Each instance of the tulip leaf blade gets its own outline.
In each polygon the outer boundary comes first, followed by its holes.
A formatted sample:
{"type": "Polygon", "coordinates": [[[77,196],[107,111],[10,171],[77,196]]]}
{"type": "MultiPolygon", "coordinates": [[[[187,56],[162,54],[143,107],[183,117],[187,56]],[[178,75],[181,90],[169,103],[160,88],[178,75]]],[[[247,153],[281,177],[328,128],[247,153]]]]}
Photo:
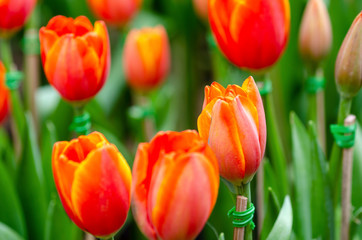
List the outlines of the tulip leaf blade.
{"type": "Polygon", "coordinates": [[[1,157],[3,162],[2,162],[7,171],[12,179],[15,178],[16,166],[15,156],[14,151],[10,143],[10,139],[7,134],[4,130],[0,128],[0,157],[1,157]]]}
{"type": "Polygon", "coordinates": [[[271,187],[269,187],[266,201],[267,203],[267,208],[265,212],[265,215],[262,228],[261,237],[262,240],[265,240],[268,236],[270,232],[271,231],[280,211],[280,205],[279,201],[276,196],[276,195],[271,187]]]}
{"type": "Polygon", "coordinates": [[[311,120],[309,123],[309,131],[311,147],[311,155],[312,164],[310,176],[311,180],[311,219],[313,228],[312,231],[314,238],[321,237],[324,239],[334,239],[334,212],[333,208],[332,195],[329,183],[327,172],[327,163],[326,158],[318,142],[315,124],[311,120]]]}
{"type": "Polygon", "coordinates": [[[282,240],[289,240],[291,236],[292,232],[293,218],[293,212],[291,202],[289,196],[286,196],[282,207],[277,219],[270,233],[267,238],[267,240],[277,240],[275,239],[282,240]]]}
{"type": "Polygon", "coordinates": [[[37,139],[35,135],[34,126],[32,119],[31,114],[27,112],[26,117],[27,124],[25,130],[23,143],[24,143],[21,159],[17,173],[17,188],[21,203],[24,211],[28,232],[30,239],[43,239],[47,202],[46,204],[46,199],[42,166],[39,150],[37,144],[37,139]]]}
{"type": "Polygon", "coordinates": [[[21,207],[20,201],[16,192],[15,187],[5,167],[4,166],[2,161],[0,161],[0,217],[0,221],[8,226],[17,232],[20,236],[26,237],[26,230],[24,216],[21,207]]]}
{"type": "Polygon", "coordinates": [[[44,240],[64,240],[62,239],[73,240],[80,239],[81,232],[75,224],[70,220],[65,211],[63,207],[57,194],[53,194],[53,196],[49,204],[47,212],[45,228],[44,240]]]}
{"type": "Polygon", "coordinates": [[[295,190],[294,211],[295,231],[298,239],[312,239],[311,209],[310,198],[311,200],[311,192],[310,194],[311,186],[310,178],[311,168],[310,164],[311,152],[310,140],[308,133],[300,120],[295,113],[291,113],[290,117],[290,121],[292,130],[292,146],[293,166],[293,170],[295,182],[295,190]]]}
{"type": "Polygon", "coordinates": [[[15,231],[8,226],[0,222],[0,239],[13,240],[24,240],[24,238],[22,237],[15,231]]]}

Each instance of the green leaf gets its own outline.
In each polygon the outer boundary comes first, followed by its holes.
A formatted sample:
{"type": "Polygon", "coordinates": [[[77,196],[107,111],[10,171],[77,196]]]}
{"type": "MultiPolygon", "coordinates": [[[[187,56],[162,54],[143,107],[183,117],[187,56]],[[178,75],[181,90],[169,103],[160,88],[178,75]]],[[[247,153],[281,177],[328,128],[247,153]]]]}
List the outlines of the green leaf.
{"type": "Polygon", "coordinates": [[[285,197],[284,202],[278,217],[267,239],[268,240],[289,240],[291,236],[292,232],[293,218],[293,212],[291,202],[289,196],[285,197]]]}
{"type": "Polygon", "coordinates": [[[15,156],[14,151],[10,143],[10,140],[7,134],[4,130],[5,129],[0,128],[0,160],[4,165],[4,166],[9,174],[9,176],[13,179],[15,178],[16,166],[15,156]]]}
{"type": "Polygon", "coordinates": [[[275,222],[278,216],[278,214],[280,210],[280,204],[277,198],[275,193],[274,193],[272,188],[269,187],[268,189],[267,200],[266,198],[267,205],[265,213],[265,216],[262,229],[261,235],[261,239],[263,240],[267,238],[269,234],[272,229],[275,222]]]}
{"type": "Polygon", "coordinates": [[[42,138],[41,146],[42,166],[44,174],[44,181],[46,189],[47,199],[49,200],[51,199],[51,195],[56,192],[55,184],[52,172],[52,151],[54,143],[57,141],[56,131],[55,127],[53,123],[49,121],[46,121],[42,129],[42,138]]]}
{"type": "MultiPolygon", "coordinates": [[[[0,221],[6,224],[20,234],[21,236],[26,237],[26,229],[25,225],[24,216],[21,207],[20,202],[16,193],[15,187],[4,166],[3,165],[2,161],[0,161],[0,217],[0,221]]],[[[7,239],[5,238],[0,238],[1,239],[7,239]]]]}
{"type": "Polygon", "coordinates": [[[24,238],[22,237],[16,232],[8,226],[0,222],[0,239],[9,240],[24,240],[24,238]]]}
{"type": "MultiPolygon", "coordinates": [[[[266,158],[263,159],[264,180],[264,196],[266,196],[267,197],[269,193],[269,188],[273,189],[273,194],[275,194],[279,202],[283,201],[284,197],[280,190],[280,182],[279,184],[280,179],[278,177],[276,173],[271,165],[270,160],[266,158]]],[[[268,202],[267,198],[266,200],[265,198],[265,202],[268,202]]]]}
{"type": "Polygon", "coordinates": [[[357,128],[355,141],[353,165],[352,182],[352,204],[355,208],[359,208],[362,207],[362,193],[361,189],[362,177],[362,146],[362,134],[362,128],[358,121],[357,123],[357,128]]]}
{"type": "Polygon", "coordinates": [[[309,121],[309,129],[311,148],[311,158],[312,162],[311,173],[311,211],[313,231],[313,238],[332,239],[334,238],[334,212],[331,191],[327,173],[327,163],[326,158],[318,143],[318,139],[314,123],[309,121]]]}
{"type": "Polygon", "coordinates": [[[295,223],[295,231],[298,239],[312,239],[311,210],[311,206],[310,202],[311,196],[311,182],[310,178],[311,172],[310,160],[311,156],[311,152],[310,139],[307,132],[302,123],[294,113],[291,113],[290,118],[291,125],[292,131],[292,145],[293,167],[295,187],[295,194],[294,209],[295,213],[294,217],[295,223]]]}
{"type": "Polygon", "coordinates": [[[45,231],[45,235],[44,240],[64,240],[62,239],[72,240],[81,239],[81,235],[82,233],[78,227],[73,223],[67,215],[61,203],[57,194],[53,194],[52,200],[50,202],[48,208],[46,219],[45,231]]]}
{"type": "Polygon", "coordinates": [[[26,116],[27,124],[24,139],[24,147],[19,165],[17,177],[17,188],[21,203],[23,208],[27,226],[29,239],[32,240],[32,239],[36,240],[43,239],[44,235],[44,228],[47,204],[46,199],[42,164],[34,130],[35,129],[29,112],[26,116]]]}

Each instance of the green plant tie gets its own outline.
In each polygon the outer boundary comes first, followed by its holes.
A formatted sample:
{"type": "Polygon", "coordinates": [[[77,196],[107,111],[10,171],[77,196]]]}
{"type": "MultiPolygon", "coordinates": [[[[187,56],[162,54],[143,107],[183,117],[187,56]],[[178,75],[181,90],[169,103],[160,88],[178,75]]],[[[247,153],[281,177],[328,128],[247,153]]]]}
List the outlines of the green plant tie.
{"type": "Polygon", "coordinates": [[[351,148],[354,144],[355,140],[356,128],[356,124],[348,126],[334,124],[330,126],[330,129],[333,135],[337,145],[341,148],[351,148]]]}
{"type": "Polygon", "coordinates": [[[265,96],[272,92],[272,83],[270,79],[268,78],[263,82],[263,86],[259,88],[259,91],[261,96],[265,96]]]}
{"type": "Polygon", "coordinates": [[[5,83],[8,89],[13,90],[15,90],[19,87],[22,80],[24,76],[23,72],[17,71],[6,72],[5,79],[6,79],[5,83]]]}
{"type": "Polygon", "coordinates": [[[239,228],[244,227],[250,224],[251,229],[254,230],[255,226],[254,222],[252,221],[254,216],[255,208],[253,204],[251,202],[251,206],[245,211],[241,212],[236,211],[235,205],[231,210],[230,209],[227,215],[233,219],[232,223],[234,226],[235,227],[239,228]]]}
{"type": "Polygon", "coordinates": [[[22,42],[23,52],[27,55],[39,55],[40,53],[40,43],[38,34],[30,33],[26,34],[22,40],[22,42]]]}
{"type": "Polygon", "coordinates": [[[86,135],[90,133],[91,124],[90,117],[89,113],[85,112],[80,115],[78,115],[74,116],[73,120],[70,126],[70,130],[75,132],[79,135],[86,135]]]}
{"type": "Polygon", "coordinates": [[[325,79],[324,77],[312,76],[313,77],[309,77],[306,82],[306,89],[308,93],[314,94],[318,92],[319,91],[323,90],[325,87],[325,79]]]}

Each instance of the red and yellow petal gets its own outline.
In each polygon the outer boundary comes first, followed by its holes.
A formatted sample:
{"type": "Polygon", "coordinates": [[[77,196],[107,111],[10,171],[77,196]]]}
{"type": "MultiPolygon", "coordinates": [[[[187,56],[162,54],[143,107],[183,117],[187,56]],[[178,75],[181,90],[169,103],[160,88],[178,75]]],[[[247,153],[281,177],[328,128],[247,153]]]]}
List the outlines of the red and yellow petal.
{"type": "Polygon", "coordinates": [[[86,160],[81,163],[75,174],[72,189],[71,198],[75,215],[79,218],[83,225],[85,230],[96,236],[109,236],[116,233],[124,223],[126,219],[130,204],[131,172],[125,160],[120,158],[119,154],[115,147],[111,146],[106,146],[93,151],[88,155],[86,160]],[[119,171],[120,167],[122,170],[122,176],[119,171]]]}

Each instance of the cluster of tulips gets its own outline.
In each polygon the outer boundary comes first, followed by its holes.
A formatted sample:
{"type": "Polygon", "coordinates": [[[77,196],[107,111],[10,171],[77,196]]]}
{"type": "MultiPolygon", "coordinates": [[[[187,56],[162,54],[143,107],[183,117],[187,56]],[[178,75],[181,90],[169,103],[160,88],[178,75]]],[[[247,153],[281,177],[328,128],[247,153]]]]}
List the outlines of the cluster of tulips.
{"type": "MultiPolygon", "coordinates": [[[[198,131],[186,130],[181,132],[165,131],[156,133],[149,142],[139,143],[132,170],[121,152],[100,132],[91,130],[90,120],[78,121],[86,116],[85,107],[96,95],[107,81],[111,65],[111,48],[107,25],[121,29],[136,15],[142,4],[142,0],[87,0],[89,7],[100,20],[92,24],[85,15],[74,18],[55,16],[39,30],[40,52],[43,69],[48,82],[75,111],[74,123],[78,125],[73,129],[78,136],[71,140],[56,142],[53,147],[51,161],[55,185],[62,204],[68,216],[80,229],[102,239],[112,238],[124,225],[130,208],[140,230],[149,239],[195,239],[203,229],[217,201],[220,177],[231,186],[233,193],[247,197],[247,210],[253,208],[251,202],[250,184],[263,160],[267,144],[267,127],[273,129],[270,138],[278,140],[275,123],[269,119],[273,117],[273,110],[264,111],[264,105],[270,110],[270,92],[267,73],[278,60],[286,47],[290,30],[290,8],[288,0],[194,0],[195,11],[204,19],[208,19],[215,42],[225,57],[238,68],[247,69],[253,74],[263,75],[260,87],[250,76],[240,85],[229,85],[225,88],[217,82],[205,87],[204,101],[197,120],[198,131]]],[[[159,26],[130,30],[125,40],[123,54],[123,67],[128,85],[138,92],[148,92],[160,86],[165,80],[171,70],[171,48],[165,27],[159,26]]],[[[331,45],[331,26],[327,10],[322,0],[309,0],[303,19],[300,32],[300,51],[311,66],[313,74],[318,71],[320,62],[327,56],[331,45]]],[[[353,23],[342,45],[336,64],[336,83],[343,101],[351,102],[362,86],[362,12],[353,23]]],[[[35,6],[37,0],[0,0],[0,37],[7,40],[22,28],[35,6]]],[[[14,117],[17,113],[12,101],[16,101],[17,88],[11,85],[16,69],[12,61],[3,57],[0,63],[0,122],[4,121],[10,111],[14,117]]],[[[252,224],[250,218],[247,223],[236,228],[245,228],[245,239],[252,239],[252,224]]],[[[15,139],[17,134],[22,138],[25,130],[16,124],[17,130],[13,134],[15,139]]],[[[340,153],[335,153],[336,162],[340,161],[340,153]]],[[[342,122],[348,114],[347,110],[341,118],[342,122]]],[[[1,48],[4,57],[7,49],[1,48]]]]}

